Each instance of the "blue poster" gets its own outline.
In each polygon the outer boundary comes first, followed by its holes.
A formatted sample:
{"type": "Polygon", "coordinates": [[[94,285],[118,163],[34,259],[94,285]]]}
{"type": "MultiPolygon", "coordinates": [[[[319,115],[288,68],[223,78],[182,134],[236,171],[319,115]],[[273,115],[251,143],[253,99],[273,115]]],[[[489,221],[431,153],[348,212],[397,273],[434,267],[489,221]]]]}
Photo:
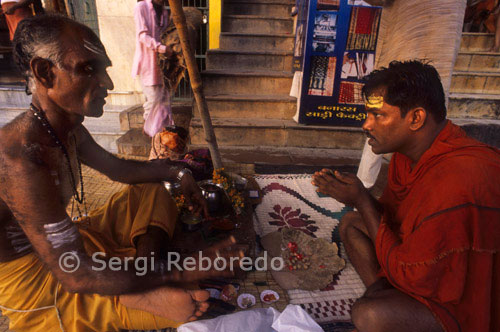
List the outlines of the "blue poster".
{"type": "Polygon", "coordinates": [[[366,117],[364,103],[361,92],[365,77],[374,70],[375,60],[375,54],[382,8],[363,5],[364,1],[356,0],[310,0],[309,5],[303,64],[303,76],[299,115],[299,123],[320,125],[361,126],[366,117]]]}

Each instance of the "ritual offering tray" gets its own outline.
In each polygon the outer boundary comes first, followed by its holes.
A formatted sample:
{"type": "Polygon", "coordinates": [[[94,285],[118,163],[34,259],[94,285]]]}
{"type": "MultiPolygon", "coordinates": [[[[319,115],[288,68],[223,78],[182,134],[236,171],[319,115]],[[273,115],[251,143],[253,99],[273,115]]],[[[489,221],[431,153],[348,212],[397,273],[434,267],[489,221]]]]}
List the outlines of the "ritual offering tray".
{"type": "Polygon", "coordinates": [[[279,231],[270,233],[263,237],[261,242],[265,250],[273,257],[281,257],[285,263],[284,269],[280,271],[270,271],[277,283],[284,289],[288,290],[292,289],[315,290],[322,289],[332,282],[336,274],[345,267],[345,260],[339,257],[337,245],[324,239],[311,237],[298,229],[290,228],[284,228],[279,231]]]}

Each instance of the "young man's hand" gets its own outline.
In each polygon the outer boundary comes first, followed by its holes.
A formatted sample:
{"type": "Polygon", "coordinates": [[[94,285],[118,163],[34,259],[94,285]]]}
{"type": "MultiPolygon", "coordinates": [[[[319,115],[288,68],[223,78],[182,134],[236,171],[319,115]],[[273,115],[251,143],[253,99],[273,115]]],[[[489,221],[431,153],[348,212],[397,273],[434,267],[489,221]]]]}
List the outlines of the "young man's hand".
{"type": "Polygon", "coordinates": [[[332,171],[328,169],[324,169],[314,173],[312,184],[318,187],[317,191],[327,195],[349,206],[356,207],[361,204],[363,200],[369,198],[369,193],[362,183],[354,174],[346,173],[341,173],[337,171],[332,171]]]}

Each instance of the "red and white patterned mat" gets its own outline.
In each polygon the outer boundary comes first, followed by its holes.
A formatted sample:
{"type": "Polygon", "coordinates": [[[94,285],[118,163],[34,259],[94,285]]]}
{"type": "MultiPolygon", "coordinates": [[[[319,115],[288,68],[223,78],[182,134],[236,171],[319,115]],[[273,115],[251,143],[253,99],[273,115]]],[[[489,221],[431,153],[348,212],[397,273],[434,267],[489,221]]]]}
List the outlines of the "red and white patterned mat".
{"type": "Polygon", "coordinates": [[[339,255],[346,260],[346,267],[336,275],[334,281],[324,289],[316,291],[292,290],[288,292],[290,303],[300,305],[319,323],[324,323],[338,321],[350,321],[350,309],[352,305],[365,291],[365,287],[348,259],[338,234],[338,226],[340,218],[350,209],[330,197],[320,197],[311,183],[311,175],[260,175],[255,178],[263,193],[263,201],[257,207],[254,213],[254,226],[256,232],[260,237],[284,227],[291,227],[299,229],[311,236],[337,242],[340,248],[339,255]]]}

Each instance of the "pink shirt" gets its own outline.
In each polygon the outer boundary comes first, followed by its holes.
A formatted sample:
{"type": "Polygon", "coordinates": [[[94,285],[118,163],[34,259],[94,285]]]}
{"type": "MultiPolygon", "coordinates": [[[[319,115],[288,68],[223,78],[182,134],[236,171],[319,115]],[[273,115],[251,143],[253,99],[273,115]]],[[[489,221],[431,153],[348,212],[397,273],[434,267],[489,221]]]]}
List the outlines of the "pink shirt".
{"type": "Polygon", "coordinates": [[[168,11],[164,9],[161,17],[160,26],[155,24],[156,18],[156,14],[151,0],[145,0],[137,3],[134,9],[134,17],[136,28],[136,46],[132,69],[132,77],[139,75],[144,86],[163,84],[161,73],[157,64],[157,53],[158,48],[161,44],[160,40],[162,32],[166,29],[168,22],[168,11]]]}

